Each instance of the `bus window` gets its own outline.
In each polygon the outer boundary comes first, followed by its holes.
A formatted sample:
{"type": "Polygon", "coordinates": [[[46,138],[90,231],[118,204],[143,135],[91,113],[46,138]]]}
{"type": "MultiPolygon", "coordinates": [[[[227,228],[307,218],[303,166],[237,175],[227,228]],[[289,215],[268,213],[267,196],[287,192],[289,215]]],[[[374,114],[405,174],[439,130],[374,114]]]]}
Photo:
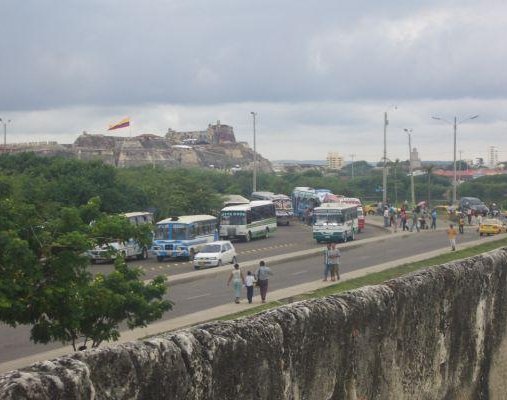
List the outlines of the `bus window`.
{"type": "Polygon", "coordinates": [[[173,225],[172,226],[172,240],[182,240],[187,239],[187,225],[175,224],[173,225]]]}

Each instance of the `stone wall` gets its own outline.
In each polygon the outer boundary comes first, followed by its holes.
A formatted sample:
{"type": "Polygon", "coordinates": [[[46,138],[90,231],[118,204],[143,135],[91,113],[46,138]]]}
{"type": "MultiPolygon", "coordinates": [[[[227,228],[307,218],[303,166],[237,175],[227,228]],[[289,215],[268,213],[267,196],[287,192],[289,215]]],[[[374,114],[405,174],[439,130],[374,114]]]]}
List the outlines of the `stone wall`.
{"type": "Polygon", "coordinates": [[[317,300],[295,303],[242,320],[210,323],[143,341],[89,351],[41,363],[0,376],[0,399],[270,399],[345,399],[349,400],[372,399],[504,399],[506,385],[507,353],[506,315],[507,309],[507,248],[455,263],[443,265],[378,285],[317,300]]]}

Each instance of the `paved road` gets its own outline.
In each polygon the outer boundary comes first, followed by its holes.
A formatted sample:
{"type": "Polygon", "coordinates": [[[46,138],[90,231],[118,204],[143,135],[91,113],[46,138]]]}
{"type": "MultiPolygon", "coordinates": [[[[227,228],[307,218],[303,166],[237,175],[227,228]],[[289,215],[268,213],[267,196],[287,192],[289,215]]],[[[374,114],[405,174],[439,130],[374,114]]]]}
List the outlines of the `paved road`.
{"type": "MultiPolygon", "coordinates": [[[[312,237],[312,231],[311,227],[294,221],[291,225],[279,227],[275,233],[267,239],[254,240],[248,243],[242,242],[235,242],[234,245],[238,254],[238,262],[240,263],[266,257],[297,251],[321,247],[312,237]]],[[[146,260],[140,261],[129,261],[129,265],[141,267],[145,274],[145,279],[150,279],[157,275],[170,275],[172,276],[188,272],[193,270],[193,264],[187,261],[167,260],[164,262],[159,262],[152,256],[146,260]]],[[[360,240],[366,238],[386,234],[384,230],[371,226],[367,226],[365,230],[356,236],[356,240],[360,240]]],[[[111,264],[99,264],[90,266],[92,271],[106,273],[110,272],[113,268],[111,264]]]]}
{"type": "MultiPolygon", "coordinates": [[[[359,246],[342,251],[342,272],[351,271],[386,262],[400,259],[447,246],[446,234],[442,231],[430,232],[413,233],[404,237],[390,237],[386,234],[385,239],[365,246],[359,246]]],[[[232,289],[225,286],[228,272],[218,272],[206,278],[170,286],[168,296],[175,304],[173,309],[165,314],[163,319],[168,319],[206,309],[233,301],[232,289]]],[[[278,289],[316,280],[322,273],[322,260],[319,256],[310,258],[283,263],[273,266],[275,274],[270,283],[270,289],[278,289]]],[[[29,332],[28,328],[23,326],[14,329],[0,324],[0,362],[6,361],[59,347],[58,343],[47,345],[34,345],[28,341],[29,332]]],[[[477,239],[476,231],[468,230],[464,235],[459,237],[459,241],[468,241],[477,239]]]]}

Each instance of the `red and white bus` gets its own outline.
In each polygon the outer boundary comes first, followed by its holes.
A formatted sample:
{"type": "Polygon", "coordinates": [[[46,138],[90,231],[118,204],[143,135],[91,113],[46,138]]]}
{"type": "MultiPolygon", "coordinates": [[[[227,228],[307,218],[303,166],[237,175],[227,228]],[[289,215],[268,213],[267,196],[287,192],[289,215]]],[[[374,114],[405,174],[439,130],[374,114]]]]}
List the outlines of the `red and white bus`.
{"type": "Polygon", "coordinates": [[[364,229],[365,225],[365,217],[361,201],[358,198],[342,197],[338,201],[345,204],[355,205],[357,206],[358,224],[358,232],[360,232],[364,229]]]}

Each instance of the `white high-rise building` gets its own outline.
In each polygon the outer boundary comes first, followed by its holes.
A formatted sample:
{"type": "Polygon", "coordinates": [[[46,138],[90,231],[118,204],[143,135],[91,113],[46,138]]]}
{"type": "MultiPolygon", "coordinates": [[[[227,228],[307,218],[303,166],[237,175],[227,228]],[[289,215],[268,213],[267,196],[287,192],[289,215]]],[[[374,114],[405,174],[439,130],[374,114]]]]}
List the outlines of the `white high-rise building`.
{"type": "Polygon", "coordinates": [[[329,152],[327,156],[327,161],[328,167],[329,169],[340,170],[344,165],[344,159],[339,153],[335,152],[329,152]]]}
{"type": "Polygon", "coordinates": [[[495,147],[497,146],[489,146],[488,151],[488,166],[491,168],[495,168],[498,162],[498,149],[495,147]]]}

